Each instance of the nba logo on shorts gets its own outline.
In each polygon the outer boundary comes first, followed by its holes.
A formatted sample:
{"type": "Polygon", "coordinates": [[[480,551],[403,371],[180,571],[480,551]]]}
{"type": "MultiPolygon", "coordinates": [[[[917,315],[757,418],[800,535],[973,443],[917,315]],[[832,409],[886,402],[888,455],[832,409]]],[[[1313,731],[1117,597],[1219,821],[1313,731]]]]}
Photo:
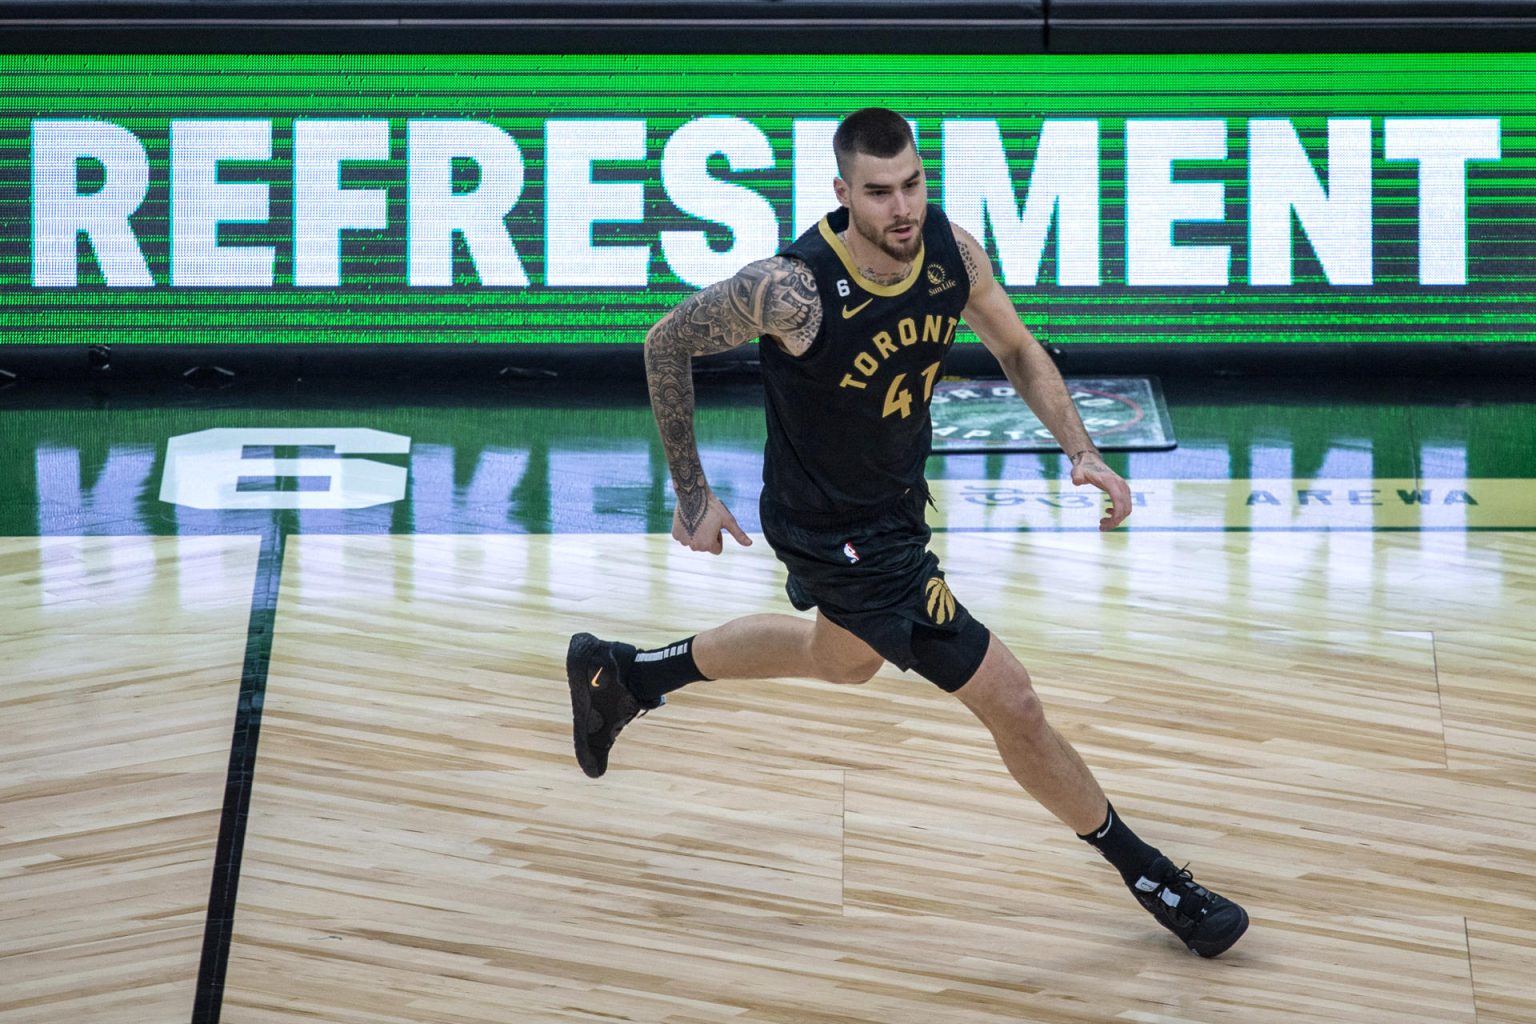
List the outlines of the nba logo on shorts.
{"type": "Polygon", "coordinates": [[[850,542],[845,542],[842,549],[844,555],[850,563],[856,563],[860,561],[860,557],[850,542]]]}

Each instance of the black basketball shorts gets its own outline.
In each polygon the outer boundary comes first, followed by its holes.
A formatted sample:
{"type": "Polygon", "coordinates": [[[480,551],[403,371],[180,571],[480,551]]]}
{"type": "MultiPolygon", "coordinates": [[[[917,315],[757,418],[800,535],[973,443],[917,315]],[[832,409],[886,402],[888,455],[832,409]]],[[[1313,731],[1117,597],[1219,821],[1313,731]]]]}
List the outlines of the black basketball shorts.
{"type": "Polygon", "coordinates": [[[863,640],[885,659],[903,670],[912,669],[947,692],[955,692],[973,676],[985,656],[990,634],[951,593],[936,556],[927,547],[932,533],[925,521],[923,496],[914,491],[888,509],[851,524],[811,525],[793,519],[764,495],[759,507],[766,540],[790,573],[785,588],[792,605],[803,612],[818,607],[826,618],[863,640]]]}

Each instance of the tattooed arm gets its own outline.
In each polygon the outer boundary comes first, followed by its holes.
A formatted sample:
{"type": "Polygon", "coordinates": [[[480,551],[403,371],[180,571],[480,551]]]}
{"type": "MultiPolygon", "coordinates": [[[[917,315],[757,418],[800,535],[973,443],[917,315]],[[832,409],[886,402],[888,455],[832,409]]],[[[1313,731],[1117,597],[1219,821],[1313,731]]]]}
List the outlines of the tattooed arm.
{"type": "Polygon", "coordinates": [[[661,319],[648,333],[644,349],[649,393],[677,496],[672,536],[695,551],[722,552],[721,530],[728,530],[740,544],[752,543],[726,508],[710,490],[699,459],[694,428],[694,396],[691,372],[691,358],[726,351],[761,335],[770,335],[794,355],[810,346],[820,328],[821,307],[812,275],[802,263],[778,256],[749,264],[733,277],[695,293],[661,319]]]}
{"type": "Polygon", "coordinates": [[[970,296],[962,318],[999,362],[1014,389],[1047,428],[1070,457],[1074,485],[1092,484],[1108,493],[1113,506],[1099,524],[1105,532],[1119,525],[1132,510],[1131,493],[1123,478],[1106,465],[1088,433],[1054,362],[1020,319],[1010,298],[991,272],[991,262],[980,242],[958,225],[953,229],[971,284],[970,296]]]}

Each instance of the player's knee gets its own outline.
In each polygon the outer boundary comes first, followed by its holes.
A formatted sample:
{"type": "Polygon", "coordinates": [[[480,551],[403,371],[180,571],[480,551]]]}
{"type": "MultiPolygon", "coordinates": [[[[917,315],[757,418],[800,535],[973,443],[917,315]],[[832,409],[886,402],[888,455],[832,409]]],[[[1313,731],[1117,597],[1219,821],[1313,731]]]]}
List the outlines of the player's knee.
{"type": "Polygon", "coordinates": [[[996,689],[991,702],[993,715],[1003,721],[1011,731],[1027,735],[1044,729],[1046,725],[1044,707],[1026,673],[1017,678],[1012,678],[996,689]]]}
{"type": "Polygon", "coordinates": [[[880,670],[884,660],[877,657],[873,659],[838,663],[825,663],[819,666],[822,678],[830,682],[841,684],[860,684],[868,682],[880,670]]]}
{"type": "Polygon", "coordinates": [[[1043,703],[1033,686],[1027,670],[1012,657],[989,664],[987,669],[978,673],[957,695],[980,718],[992,729],[1006,731],[1011,735],[1025,739],[1046,733],[1047,725],[1043,703]]]}

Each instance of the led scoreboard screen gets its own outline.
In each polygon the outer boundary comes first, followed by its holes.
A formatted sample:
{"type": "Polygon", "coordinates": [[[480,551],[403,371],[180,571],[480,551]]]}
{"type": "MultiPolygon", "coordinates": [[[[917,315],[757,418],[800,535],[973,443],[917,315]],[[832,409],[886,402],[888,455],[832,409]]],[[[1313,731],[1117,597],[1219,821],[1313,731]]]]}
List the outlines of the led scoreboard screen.
{"type": "Polygon", "coordinates": [[[1536,54],[1225,55],[1151,56],[438,56],[0,56],[0,345],[270,343],[640,343],[648,326],[685,295],[779,249],[835,205],[830,137],[839,116],[863,105],[892,106],[912,120],[933,201],[983,241],[1024,320],[1053,343],[1518,343],[1536,341],[1536,54]]]}

